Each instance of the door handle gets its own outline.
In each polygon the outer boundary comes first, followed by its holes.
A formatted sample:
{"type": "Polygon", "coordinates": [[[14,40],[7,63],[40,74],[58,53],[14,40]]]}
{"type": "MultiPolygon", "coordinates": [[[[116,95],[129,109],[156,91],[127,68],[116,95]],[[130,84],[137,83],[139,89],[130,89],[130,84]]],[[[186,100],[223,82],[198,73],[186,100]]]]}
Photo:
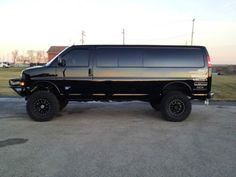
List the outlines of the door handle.
{"type": "Polygon", "coordinates": [[[93,73],[91,68],[88,69],[88,74],[89,76],[93,76],[93,73]]]}

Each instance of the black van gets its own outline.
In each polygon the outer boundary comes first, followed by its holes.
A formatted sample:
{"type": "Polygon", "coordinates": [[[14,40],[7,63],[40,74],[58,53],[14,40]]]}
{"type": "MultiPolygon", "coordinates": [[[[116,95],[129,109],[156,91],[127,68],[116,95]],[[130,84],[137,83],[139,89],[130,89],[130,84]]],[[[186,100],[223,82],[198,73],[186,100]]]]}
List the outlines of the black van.
{"type": "Polygon", "coordinates": [[[139,100],[149,102],[153,108],[162,112],[164,118],[170,121],[181,121],[187,118],[191,111],[191,99],[206,99],[211,97],[211,84],[212,76],[211,62],[206,48],[202,46],[168,46],[146,45],[83,45],[81,46],[72,46],[67,48],[44,66],[33,67],[23,70],[20,79],[11,79],[9,82],[11,88],[15,90],[18,94],[26,98],[27,102],[27,111],[30,117],[37,121],[46,121],[50,120],[61,110],[67,105],[68,101],[83,101],[98,100],[102,101],[113,100],[123,101],[124,100],[139,100]]]}

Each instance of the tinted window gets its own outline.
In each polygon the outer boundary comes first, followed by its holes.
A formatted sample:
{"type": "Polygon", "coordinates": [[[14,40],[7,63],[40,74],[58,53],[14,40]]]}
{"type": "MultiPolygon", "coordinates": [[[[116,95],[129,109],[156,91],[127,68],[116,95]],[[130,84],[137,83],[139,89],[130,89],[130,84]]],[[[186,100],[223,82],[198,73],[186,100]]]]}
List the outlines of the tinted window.
{"type": "Polygon", "coordinates": [[[118,63],[119,67],[142,67],[143,65],[142,59],[142,55],[139,49],[137,48],[123,48],[125,49],[120,49],[120,51],[118,55],[118,63]]]}
{"type": "Polygon", "coordinates": [[[56,59],[49,61],[50,62],[46,64],[52,67],[54,67],[58,66],[58,59],[56,57],[56,59]]]}
{"type": "Polygon", "coordinates": [[[102,49],[97,49],[97,66],[100,67],[141,67],[143,66],[142,61],[142,57],[141,53],[139,49],[131,48],[100,48],[102,49]]]}
{"type": "Polygon", "coordinates": [[[88,49],[74,49],[69,52],[63,57],[66,61],[66,66],[74,66],[83,67],[87,67],[89,62],[88,63],[89,59],[89,53],[88,49]]]}
{"type": "Polygon", "coordinates": [[[144,67],[200,67],[204,66],[203,55],[201,51],[201,49],[189,48],[161,48],[153,49],[155,48],[151,49],[144,49],[143,56],[143,61],[144,67]]]}
{"type": "Polygon", "coordinates": [[[100,48],[102,49],[97,49],[97,58],[96,56],[97,62],[97,66],[104,67],[118,67],[118,51],[117,49],[107,48],[100,48]]]}

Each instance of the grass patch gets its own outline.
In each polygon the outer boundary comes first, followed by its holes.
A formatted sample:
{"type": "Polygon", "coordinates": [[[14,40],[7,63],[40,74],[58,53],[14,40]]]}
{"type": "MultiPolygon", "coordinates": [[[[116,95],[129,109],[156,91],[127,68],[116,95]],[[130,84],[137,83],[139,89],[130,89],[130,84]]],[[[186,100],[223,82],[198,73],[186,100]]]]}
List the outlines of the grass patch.
{"type": "Polygon", "coordinates": [[[236,100],[236,75],[215,75],[213,76],[212,85],[212,92],[216,93],[215,94],[214,99],[217,100],[236,100]]]}
{"type": "Polygon", "coordinates": [[[19,78],[20,74],[23,69],[24,68],[15,68],[11,67],[13,68],[0,68],[0,96],[19,96],[10,88],[9,87],[9,79],[15,78],[19,78]]]}
{"type": "MultiPolygon", "coordinates": [[[[213,78],[212,87],[212,91],[215,93],[214,100],[236,100],[236,75],[219,75],[221,76],[214,75],[213,78]]],[[[8,81],[13,78],[17,78],[19,77],[21,72],[24,68],[0,68],[0,96],[18,96],[9,86],[8,81]]]]}

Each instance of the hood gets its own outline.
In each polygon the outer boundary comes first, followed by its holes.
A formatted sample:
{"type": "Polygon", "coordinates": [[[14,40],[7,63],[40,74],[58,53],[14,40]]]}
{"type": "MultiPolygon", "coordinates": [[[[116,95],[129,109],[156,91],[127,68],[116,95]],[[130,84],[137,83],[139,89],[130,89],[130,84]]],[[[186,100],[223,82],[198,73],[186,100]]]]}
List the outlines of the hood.
{"type": "Polygon", "coordinates": [[[28,68],[23,71],[23,75],[24,74],[28,76],[32,79],[33,78],[42,78],[55,76],[55,68],[49,67],[45,65],[41,66],[36,66],[28,68]]]}

